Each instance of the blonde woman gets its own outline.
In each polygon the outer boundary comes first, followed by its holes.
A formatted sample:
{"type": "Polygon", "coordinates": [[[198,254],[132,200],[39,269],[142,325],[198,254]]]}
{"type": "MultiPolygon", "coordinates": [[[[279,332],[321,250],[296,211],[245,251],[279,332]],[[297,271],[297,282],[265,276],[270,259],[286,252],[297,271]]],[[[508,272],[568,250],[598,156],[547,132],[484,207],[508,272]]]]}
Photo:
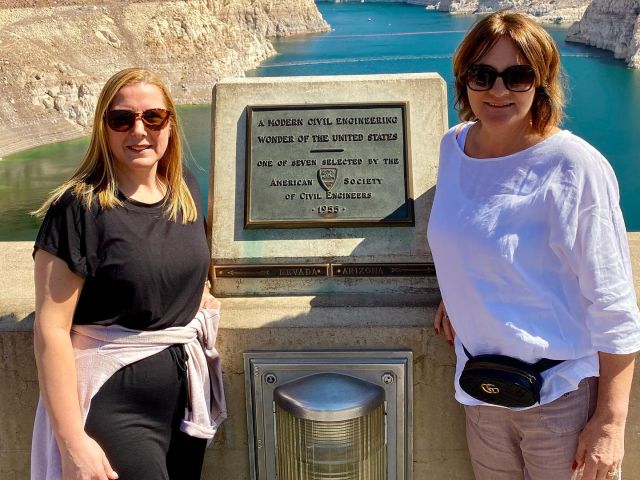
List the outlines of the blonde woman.
{"type": "Polygon", "coordinates": [[[456,399],[465,406],[468,445],[475,475],[478,480],[568,480],[577,475],[585,480],[621,478],[620,469],[624,451],[624,434],[635,355],[640,348],[640,319],[632,279],[626,232],[620,209],[617,182],[609,163],[594,147],[559,126],[564,106],[559,51],[548,33],[533,20],[521,14],[501,11],[481,19],[468,33],[454,55],[455,94],[462,123],[445,134],[442,141],[436,193],[428,233],[443,300],[434,318],[436,333],[443,331],[456,350],[456,399]]]}
{"type": "MultiPolygon", "coordinates": [[[[219,308],[219,304],[204,287],[210,262],[199,193],[195,179],[183,169],[179,127],[171,95],[155,73],[133,67],[119,72],[108,80],[99,97],[88,152],[73,177],[52,193],[39,212],[46,213],[35,243],[36,318],[34,328],[34,343],[43,409],[35,423],[45,418],[59,452],[58,472],[42,446],[42,430],[34,431],[32,479],[199,479],[206,441],[181,432],[181,420],[187,406],[186,366],[187,358],[183,344],[152,346],[154,355],[128,350],[117,361],[126,364],[102,383],[91,399],[81,397],[91,380],[81,379],[75,363],[85,353],[82,348],[97,339],[74,331],[85,327],[114,338],[136,338],[139,332],[178,332],[191,322],[199,308],[219,308]],[[128,365],[124,358],[143,358],[128,365]],[[88,412],[82,408],[90,403],[88,412]]],[[[122,347],[102,340],[101,352],[122,347]]],[[[138,351],[149,350],[149,345],[141,345],[138,351]]]]}

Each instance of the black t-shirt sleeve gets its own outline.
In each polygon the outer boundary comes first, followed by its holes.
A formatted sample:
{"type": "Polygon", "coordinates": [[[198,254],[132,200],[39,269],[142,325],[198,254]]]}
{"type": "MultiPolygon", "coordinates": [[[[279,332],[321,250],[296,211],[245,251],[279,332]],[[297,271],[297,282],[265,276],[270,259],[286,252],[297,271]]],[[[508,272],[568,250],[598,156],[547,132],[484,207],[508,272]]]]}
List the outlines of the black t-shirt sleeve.
{"type": "Polygon", "coordinates": [[[84,278],[88,275],[85,235],[84,208],[80,200],[70,192],[66,192],[56,203],[51,205],[44,218],[36,238],[33,255],[39,248],[63,260],[72,272],[84,278]]]}

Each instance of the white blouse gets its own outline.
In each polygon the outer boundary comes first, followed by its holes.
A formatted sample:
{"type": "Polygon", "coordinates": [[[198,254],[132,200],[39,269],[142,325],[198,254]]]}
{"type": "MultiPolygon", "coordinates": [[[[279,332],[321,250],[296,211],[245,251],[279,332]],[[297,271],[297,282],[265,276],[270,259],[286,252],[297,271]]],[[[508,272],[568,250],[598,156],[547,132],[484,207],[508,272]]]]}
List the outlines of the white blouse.
{"type": "Polygon", "coordinates": [[[444,302],[456,333],[456,400],[467,405],[483,404],[460,389],[458,379],[467,358],[461,344],[472,354],[503,354],[532,363],[542,358],[567,360],[542,374],[545,381],[541,394],[541,404],[547,403],[576,388],[582,378],[599,375],[598,352],[629,353],[640,350],[640,318],[634,288],[625,226],[619,206],[619,192],[614,172],[604,157],[587,142],[564,130],[527,149],[505,157],[480,159],[468,157],[458,143],[454,126],[442,139],[436,193],[428,228],[428,237],[444,302]]]}

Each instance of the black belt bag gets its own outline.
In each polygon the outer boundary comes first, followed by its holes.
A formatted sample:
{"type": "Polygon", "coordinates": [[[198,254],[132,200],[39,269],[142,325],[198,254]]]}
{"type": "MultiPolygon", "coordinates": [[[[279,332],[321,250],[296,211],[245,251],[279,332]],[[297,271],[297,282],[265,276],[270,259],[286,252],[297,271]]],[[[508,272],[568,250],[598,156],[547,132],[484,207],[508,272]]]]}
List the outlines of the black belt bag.
{"type": "Polygon", "coordinates": [[[495,405],[518,408],[532,406],[540,401],[540,393],[543,383],[542,372],[565,361],[559,360],[542,359],[535,363],[530,364],[514,358],[502,355],[482,355],[472,356],[463,345],[464,351],[468,358],[459,380],[460,387],[468,394],[474,398],[483,402],[495,405]]]}

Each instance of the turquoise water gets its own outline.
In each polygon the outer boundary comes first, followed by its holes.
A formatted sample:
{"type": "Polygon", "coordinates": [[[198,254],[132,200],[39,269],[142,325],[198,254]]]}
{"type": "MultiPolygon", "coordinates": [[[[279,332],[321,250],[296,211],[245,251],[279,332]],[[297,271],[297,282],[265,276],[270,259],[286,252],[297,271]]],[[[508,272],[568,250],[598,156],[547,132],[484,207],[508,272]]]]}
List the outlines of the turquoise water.
{"type": "MultiPolygon", "coordinates": [[[[253,76],[325,75],[422,72],[433,71],[440,73],[450,87],[452,83],[450,69],[452,53],[475,18],[427,11],[423,7],[399,4],[351,3],[318,3],[319,9],[333,28],[333,32],[282,39],[273,42],[279,54],[246,75],[253,76]]],[[[610,53],[593,48],[564,42],[566,29],[556,27],[548,29],[559,44],[569,83],[570,97],[564,126],[586,139],[604,153],[616,171],[620,182],[622,207],[629,230],[640,231],[640,199],[634,193],[640,186],[640,178],[635,174],[640,164],[640,72],[629,69],[610,53]]],[[[36,208],[50,190],[68,176],[82,156],[86,139],[43,147],[8,157],[0,162],[0,240],[28,240],[34,237],[39,222],[25,213],[36,208]]],[[[180,107],[179,112],[193,159],[192,166],[198,176],[205,205],[210,143],[210,108],[206,106],[180,107]]],[[[457,121],[449,88],[449,120],[452,125],[457,121]]]]}

